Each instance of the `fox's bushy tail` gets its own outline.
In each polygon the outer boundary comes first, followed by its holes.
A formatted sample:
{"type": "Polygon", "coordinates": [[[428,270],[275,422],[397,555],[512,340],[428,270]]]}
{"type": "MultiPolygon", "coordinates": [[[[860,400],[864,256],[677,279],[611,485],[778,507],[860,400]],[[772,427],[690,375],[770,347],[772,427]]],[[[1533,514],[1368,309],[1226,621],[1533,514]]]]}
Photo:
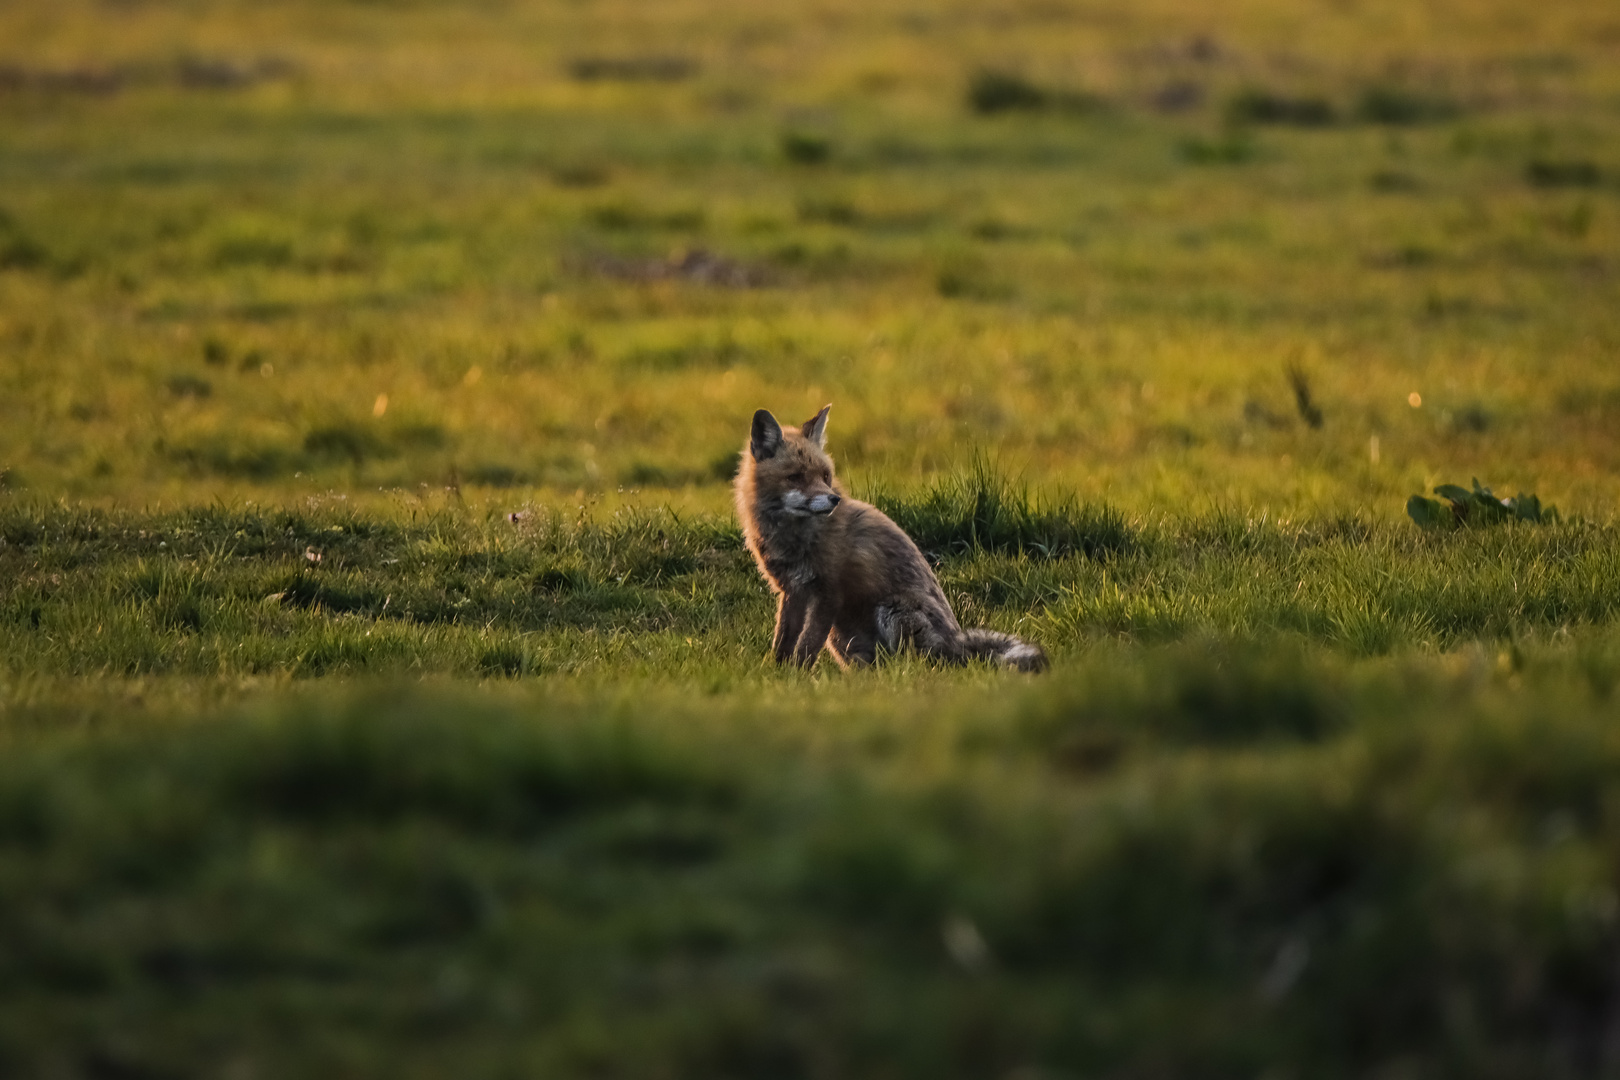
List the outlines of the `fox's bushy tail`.
{"type": "Polygon", "coordinates": [[[1049,664],[1046,654],[1040,646],[1010,634],[987,629],[971,629],[963,631],[960,644],[963,659],[992,659],[1019,671],[1037,673],[1046,670],[1049,664]]]}

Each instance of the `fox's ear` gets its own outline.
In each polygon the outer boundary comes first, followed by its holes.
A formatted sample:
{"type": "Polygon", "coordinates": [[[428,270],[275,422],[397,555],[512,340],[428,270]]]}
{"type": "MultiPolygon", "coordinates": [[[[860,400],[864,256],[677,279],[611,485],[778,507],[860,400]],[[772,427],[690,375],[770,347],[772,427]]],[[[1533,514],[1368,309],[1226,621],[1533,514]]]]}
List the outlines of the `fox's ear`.
{"type": "Polygon", "coordinates": [[[751,430],[750,447],[753,458],[757,461],[773,457],[782,446],[784,441],[783,430],[769,411],[761,409],[754,414],[751,430]]]}
{"type": "Polygon", "coordinates": [[[831,405],[829,404],[821,409],[815,417],[805,423],[801,429],[804,436],[821,448],[825,449],[825,432],[827,420],[831,405]]]}

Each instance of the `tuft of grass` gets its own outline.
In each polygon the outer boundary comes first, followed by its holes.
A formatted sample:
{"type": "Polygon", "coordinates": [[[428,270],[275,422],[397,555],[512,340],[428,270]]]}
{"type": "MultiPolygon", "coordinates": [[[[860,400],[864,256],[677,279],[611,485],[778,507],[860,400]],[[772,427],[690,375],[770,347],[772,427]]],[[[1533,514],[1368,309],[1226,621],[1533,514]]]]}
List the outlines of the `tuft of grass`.
{"type": "Polygon", "coordinates": [[[1100,559],[1131,550],[1137,540],[1133,529],[1119,512],[1108,506],[1083,504],[1071,495],[1043,495],[1000,472],[982,455],[969,469],[949,475],[913,498],[877,493],[872,500],[927,552],[940,556],[977,550],[1052,558],[1081,555],[1100,559]]]}

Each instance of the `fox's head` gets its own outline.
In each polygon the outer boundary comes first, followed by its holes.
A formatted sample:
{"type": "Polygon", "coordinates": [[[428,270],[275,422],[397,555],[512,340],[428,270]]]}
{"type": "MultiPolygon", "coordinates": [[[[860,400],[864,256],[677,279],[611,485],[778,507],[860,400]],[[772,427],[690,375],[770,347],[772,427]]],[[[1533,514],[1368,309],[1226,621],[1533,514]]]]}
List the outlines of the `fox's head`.
{"type": "Polygon", "coordinates": [[[740,484],[750,485],[755,499],[774,501],[787,515],[806,518],[830,514],[843,498],[834,476],[832,460],[825,450],[825,433],[830,404],[800,427],[784,429],[767,410],[758,410],[753,417],[749,444],[739,479],[740,484]]]}

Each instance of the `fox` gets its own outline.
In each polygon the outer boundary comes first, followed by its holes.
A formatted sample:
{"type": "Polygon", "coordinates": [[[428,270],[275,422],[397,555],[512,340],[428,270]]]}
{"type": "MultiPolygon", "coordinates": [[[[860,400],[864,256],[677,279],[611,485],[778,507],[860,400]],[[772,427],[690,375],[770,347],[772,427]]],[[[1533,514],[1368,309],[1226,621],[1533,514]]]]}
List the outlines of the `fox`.
{"type": "Polygon", "coordinates": [[[841,667],[867,666],[908,646],[927,657],[952,665],[985,658],[1022,672],[1045,671],[1049,663],[1043,648],[1013,635],[986,629],[963,629],[930,566],[912,539],[876,506],[848,497],[837,479],[825,442],[830,403],[800,427],[783,427],[767,409],[755,412],[734,485],[736,509],[747,547],[779,601],[772,648],[774,662],[809,668],[825,649],[841,667]]]}

